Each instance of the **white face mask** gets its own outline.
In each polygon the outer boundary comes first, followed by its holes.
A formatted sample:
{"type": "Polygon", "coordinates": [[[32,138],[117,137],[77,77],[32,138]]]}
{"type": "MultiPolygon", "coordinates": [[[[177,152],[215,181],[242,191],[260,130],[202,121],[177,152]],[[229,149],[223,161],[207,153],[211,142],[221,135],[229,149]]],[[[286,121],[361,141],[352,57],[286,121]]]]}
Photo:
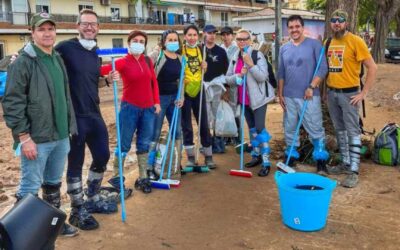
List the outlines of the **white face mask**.
{"type": "Polygon", "coordinates": [[[130,52],[135,55],[139,55],[143,53],[145,49],[145,48],[144,44],[140,43],[138,43],[132,42],[130,45],[130,52]]]}
{"type": "Polygon", "coordinates": [[[96,45],[97,44],[95,40],[81,39],[79,39],[80,44],[86,49],[88,50],[92,50],[96,45]]]}

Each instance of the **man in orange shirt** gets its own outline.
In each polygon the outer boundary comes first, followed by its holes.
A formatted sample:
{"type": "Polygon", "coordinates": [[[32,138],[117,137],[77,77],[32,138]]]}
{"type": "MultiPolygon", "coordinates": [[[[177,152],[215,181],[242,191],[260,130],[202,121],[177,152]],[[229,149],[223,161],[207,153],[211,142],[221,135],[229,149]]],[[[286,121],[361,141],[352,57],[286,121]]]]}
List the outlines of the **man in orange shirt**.
{"type": "Polygon", "coordinates": [[[332,167],[328,167],[328,174],[348,174],[341,186],[352,188],[356,186],[358,182],[361,144],[361,133],[359,125],[359,107],[361,102],[365,98],[375,79],[376,75],[377,67],[364,41],[359,37],[346,30],[348,15],[345,11],[338,9],[332,13],[330,23],[333,33],[333,37],[327,50],[327,55],[329,70],[329,74],[327,79],[328,93],[328,107],[331,118],[336,131],[338,145],[342,160],[340,165],[332,167]],[[367,68],[366,82],[364,88],[360,91],[360,73],[362,64],[367,68]]]}

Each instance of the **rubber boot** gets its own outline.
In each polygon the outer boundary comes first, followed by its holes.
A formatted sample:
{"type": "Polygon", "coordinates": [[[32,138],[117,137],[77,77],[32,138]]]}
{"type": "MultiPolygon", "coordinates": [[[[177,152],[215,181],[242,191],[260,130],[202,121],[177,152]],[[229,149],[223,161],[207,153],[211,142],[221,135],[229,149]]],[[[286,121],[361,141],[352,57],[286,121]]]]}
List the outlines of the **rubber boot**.
{"type": "MultiPolygon", "coordinates": [[[[299,159],[300,155],[297,150],[297,147],[293,147],[293,148],[289,161],[287,165],[290,167],[296,167],[296,161],[299,159]]],[[[288,148],[286,148],[285,153],[284,162],[282,163],[286,164],[290,151],[290,147],[288,148]]]]}
{"type": "Polygon", "coordinates": [[[191,167],[195,165],[196,165],[195,158],[194,145],[190,145],[192,146],[184,146],[187,156],[187,161],[185,167],[191,167]]]}
{"type": "Polygon", "coordinates": [[[318,138],[320,139],[313,139],[312,141],[314,149],[313,150],[312,156],[315,162],[316,161],[317,163],[317,173],[324,176],[327,175],[326,163],[329,158],[329,154],[325,148],[325,142],[323,138],[318,138]]]}
{"type": "Polygon", "coordinates": [[[260,134],[256,136],[256,140],[260,143],[259,147],[261,148],[262,164],[262,166],[259,172],[258,171],[258,176],[263,177],[267,176],[269,174],[270,170],[271,164],[269,159],[270,153],[269,141],[271,140],[271,135],[265,130],[267,129],[263,129],[260,134]]]}
{"type": "Polygon", "coordinates": [[[212,146],[208,146],[210,147],[204,147],[205,163],[206,167],[207,165],[209,169],[215,169],[217,167],[213,160],[212,153],[212,146]]]}
{"type": "Polygon", "coordinates": [[[157,143],[155,142],[151,142],[149,148],[148,158],[147,163],[147,174],[150,180],[154,180],[158,179],[158,177],[154,171],[154,166],[156,158],[157,150],[157,143]]]}
{"type": "Polygon", "coordinates": [[[361,136],[360,135],[356,136],[349,136],[349,141],[350,163],[350,170],[347,174],[346,179],[342,182],[342,186],[350,188],[355,188],[358,183],[359,163],[360,165],[361,149],[362,146],[361,141],[361,136]]]}
{"type": "MultiPolygon", "coordinates": [[[[116,202],[120,202],[120,198],[121,193],[120,186],[120,177],[118,176],[116,176],[108,180],[108,182],[111,186],[117,190],[118,194],[118,201],[116,202]]],[[[124,185],[125,179],[125,177],[123,177],[123,181],[124,195],[124,199],[126,199],[133,195],[133,190],[129,188],[126,188],[125,183],[124,185]]]]}
{"type": "MultiPolygon", "coordinates": [[[[113,168],[113,176],[119,176],[119,162],[118,158],[119,159],[117,155],[115,153],[114,157],[113,168]]],[[[122,155],[122,171],[124,171],[124,165],[126,157],[126,154],[124,153],[120,154],[122,155]]]]}
{"type": "Polygon", "coordinates": [[[141,190],[142,190],[142,192],[146,194],[151,193],[152,189],[151,187],[151,183],[147,175],[147,169],[148,153],[140,153],[142,154],[137,154],[138,163],[139,171],[139,178],[136,180],[134,185],[136,189],[141,190]]]}
{"type": "MultiPolygon", "coordinates": [[[[42,187],[42,192],[43,200],[47,201],[49,204],[59,209],[60,209],[61,205],[61,196],[60,191],[61,183],[57,184],[43,184],[42,187]]],[[[60,233],[60,235],[68,237],[72,237],[77,235],[78,234],[78,230],[72,226],[66,223],[64,223],[63,227],[60,233]]]]}
{"type": "Polygon", "coordinates": [[[347,135],[347,131],[343,130],[341,130],[336,132],[337,142],[341,158],[341,162],[339,165],[335,166],[327,166],[327,170],[328,174],[332,175],[336,175],[350,173],[350,159],[349,144],[349,140],[347,135]]]}
{"type": "Polygon", "coordinates": [[[84,206],[84,194],[82,185],[82,181],[80,177],[67,177],[67,192],[70,198],[71,202],[71,212],[69,218],[69,223],[74,226],[82,230],[93,230],[99,227],[97,220],[88,212],[84,206]]]}
{"type": "Polygon", "coordinates": [[[103,173],[99,173],[89,170],[88,178],[87,183],[87,199],[84,205],[89,213],[94,213],[109,214],[114,213],[118,211],[117,203],[113,200],[107,200],[103,199],[100,195],[101,184],[103,179],[104,171],[103,173]]]}
{"type": "Polygon", "coordinates": [[[260,143],[256,138],[258,134],[255,128],[251,128],[249,132],[250,134],[252,149],[251,153],[252,159],[250,162],[244,164],[246,168],[251,168],[256,166],[262,163],[262,159],[260,151],[260,143]]]}

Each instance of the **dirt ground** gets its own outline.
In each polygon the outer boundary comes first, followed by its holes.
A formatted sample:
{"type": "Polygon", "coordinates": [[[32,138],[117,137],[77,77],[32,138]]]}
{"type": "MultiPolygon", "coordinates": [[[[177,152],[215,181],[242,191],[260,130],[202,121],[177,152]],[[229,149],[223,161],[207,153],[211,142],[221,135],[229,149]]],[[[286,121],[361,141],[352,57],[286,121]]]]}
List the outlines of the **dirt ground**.
{"type": "MultiPolygon", "coordinates": [[[[369,160],[362,161],[359,185],[353,189],[338,187],[334,191],[326,228],[317,232],[307,233],[291,230],[282,223],[277,188],[273,177],[276,167],[267,178],[257,177],[258,168],[252,170],[255,175],[251,179],[234,177],[227,175],[230,169],[239,167],[239,157],[230,145],[225,154],[214,155],[218,168],[206,174],[188,174],[182,178],[181,187],[169,191],[163,190],[155,190],[149,195],[134,191],[134,196],[126,201],[127,221],[122,224],[120,213],[109,215],[94,215],[100,221],[100,229],[93,231],[81,231],[78,237],[70,238],[59,238],[56,249],[243,249],[399,249],[400,241],[400,169],[376,165],[369,160]]],[[[400,91],[399,75],[400,65],[384,64],[379,66],[377,81],[367,100],[367,117],[364,121],[367,131],[379,130],[389,121],[400,123],[400,101],[392,97],[400,91]]],[[[15,158],[11,149],[11,135],[1,118],[0,120],[0,215],[9,210],[14,202],[13,194],[16,190],[19,176],[19,160],[15,158]]],[[[269,105],[266,124],[275,142],[283,138],[282,123],[282,111],[278,104],[269,105]]],[[[111,89],[102,89],[102,109],[111,137],[110,150],[115,146],[114,118],[111,89]]],[[[128,163],[127,185],[131,187],[138,174],[134,154],[131,154],[128,163]]],[[[298,170],[313,172],[314,167],[300,165],[298,170]]],[[[64,192],[64,210],[69,213],[68,198],[64,192]]],[[[90,153],[85,162],[86,171],[90,162],[90,153]]],[[[281,150],[276,144],[272,143],[274,151],[281,150]]],[[[111,175],[111,161],[106,175],[111,175]]]]}

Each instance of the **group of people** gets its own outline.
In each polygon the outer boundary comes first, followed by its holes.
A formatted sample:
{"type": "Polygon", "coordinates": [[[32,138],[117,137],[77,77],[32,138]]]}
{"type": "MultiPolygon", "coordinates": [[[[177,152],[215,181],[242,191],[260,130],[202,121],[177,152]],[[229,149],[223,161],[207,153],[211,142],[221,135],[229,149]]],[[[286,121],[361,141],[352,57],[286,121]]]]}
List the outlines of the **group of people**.
{"type": "MultiPolygon", "coordinates": [[[[252,147],[251,160],[245,167],[261,166],[258,176],[267,176],[271,168],[269,142],[272,137],[265,127],[267,104],[274,99],[274,91],[268,82],[269,66],[263,54],[251,47],[251,33],[243,29],[236,32],[235,40],[232,28],[225,27],[219,32],[224,43],[220,46],[216,44],[217,28],[211,24],[203,28],[204,43],[200,43],[200,30],[193,24],[184,27],[183,44],[177,32],[173,30],[164,31],[158,48],[146,54],[148,35],[142,31],[132,31],[127,38],[129,53],[115,62],[115,72],[110,64],[103,65],[97,53],[96,37],[99,31],[98,15],[93,11],[85,9],[80,12],[77,22],[78,37],[61,42],[55,47],[56,23],[48,13],[36,13],[31,20],[33,42],[27,44],[20,52],[18,57],[8,68],[7,88],[2,102],[6,124],[12,131],[16,152],[21,152],[21,181],[16,196],[18,201],[29,193],[36,195],[42,187],[43,199],[56,207],[60,207],[60,191],[62,174],[68,156],[67,171],[67,192],[70,196],[72,209],[69,218],[69,223],[83,230],[96,229],[99,225],[92,213],[115,213],[118,209],[116,202],[100,195],[101,185],[110,156],[108,132],[100,111],[98,88],[113,81],[122,81],[123,88],[119,115],[121,148],[115,150],[114,163],[114,179],[118,176],[119,159],[123,163],[130,149],[135,134],[139,174],[134,186],[145,193],[151,193],[150,179],[154,176],[154,160],[164,118],[171,124],[175,107],[180,109],[174,138],[178,156],[178,165],[181,166],[182,148],[186,151],[188,167],[195,165],[195,147],[192,123],[192,111],[200,130],[200,139],[205,165],[212,169],[217,168],[213,158],[213,144],[225,142],[210,131],[205,95],[201,95],[202,81],[208,82],[222,76],[226,90],[220,99],[227,101],[234,110],[243,105],[252,147]],[[87,178],[87,192],[83,188],[82,172],[86,144],[93,158],[87,178]],[[178,94],[181,71],[184,75],[182,92],[178,94]],[[183,56],[187,62],[182,69],[183,56]],[[122,159],[117,158],[120,149],[122,159]]],[[[333,174],[347,173],[343,186],[354,187],[358,181],[361,141],[358,120],[358,106],[369,90],[375,78],[376,66],[364,42],[347,30],[347,13],[337,9],[330,18],[333,34],[317,71],[316,68],[323,46],[319,41],[304,36],[304,20],[298,15],[289,16],[287,23],[290,40],[280,51],[278,78],[279,82],[278,91],[279,101],[284,111],[284,129],[287,148],[295,141],[294,152],[285,151],[286,157],[291,159],[290,166],[299,156],[297,149],[299,142],[294,133],[304,102],[309,101],[304,117],[303,126],[309,134],[314,146],[313,158],[317,163],[317,172],[333,174]],[[322,123],[320,85],[327,75],[329,113],[336,130],[342,161],[340,165],[333,167],[326,166],[329,155],[325,148],[325,135],[322,123]],[[359,89],[359,73],[362,64],[368,68],[364,90],[359,89]]],[[[65,223],[62,235],[72,236],[77,234],[77,229],[65,223]]]]}

